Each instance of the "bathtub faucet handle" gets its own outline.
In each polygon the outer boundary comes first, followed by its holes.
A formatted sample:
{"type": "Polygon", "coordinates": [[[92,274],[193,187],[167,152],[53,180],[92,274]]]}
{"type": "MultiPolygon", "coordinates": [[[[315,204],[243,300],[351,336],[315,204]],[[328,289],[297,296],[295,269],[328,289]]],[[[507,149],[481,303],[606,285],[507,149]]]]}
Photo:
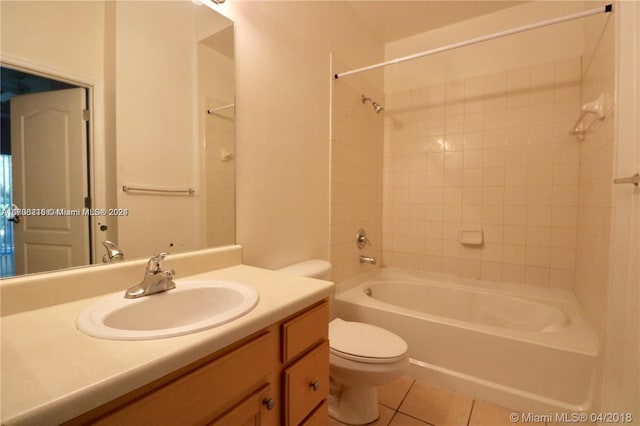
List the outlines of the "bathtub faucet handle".
{"type": "Polygon", "coordinates": [[[356,237],[356,242],[357,246],[359,249],[363,249],[366,245],[370,246],[372,244],[371,243],[367,236],[366,230],[362,229],[359,229],[357,234],[356,237]]]}

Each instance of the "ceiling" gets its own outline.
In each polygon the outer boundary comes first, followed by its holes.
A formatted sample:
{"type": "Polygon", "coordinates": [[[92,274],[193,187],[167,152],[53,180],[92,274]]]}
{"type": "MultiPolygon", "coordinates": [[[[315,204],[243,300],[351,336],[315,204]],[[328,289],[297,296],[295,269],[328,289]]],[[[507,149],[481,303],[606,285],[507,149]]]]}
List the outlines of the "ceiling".
{"type": "Polygon", "coordinates": [[[363,22],[372,29],[379,41],[386,43],[480,16],[523,3],[525,1],[495,1],[473,0],[469,1],[453,0],[384,0],[350,0],[350,5],[363,22]]]}

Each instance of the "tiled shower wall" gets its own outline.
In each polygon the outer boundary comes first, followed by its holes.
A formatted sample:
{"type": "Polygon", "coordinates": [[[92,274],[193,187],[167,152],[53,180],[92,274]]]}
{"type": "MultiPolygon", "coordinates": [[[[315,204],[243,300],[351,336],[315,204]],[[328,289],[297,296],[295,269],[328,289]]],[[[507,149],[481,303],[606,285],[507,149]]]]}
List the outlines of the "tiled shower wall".
{"type": "MultiPolygon", "coordinates": [[[[215,114],[205,115],[205,153],[204,157],[206,180],[206,210],[205,214],[206,232],[206,247],[215,247],[233,244],[235,240],[235,121],[235,113],[233,107],[215,114]]],[[[225,104],[219,100],[209,102],[207,109],[211,109],[225,104]]]]}
{"type": "MultiPolygon", "coordinates": [[[[359,263],[359,255],[376,257],[379,263],[382,252],[382,218],[384,113],[376,114],[370,103],[361,103],[361,95],[365,94],[386,107],[384,95],[378,84],[373,83],[361,76],[337,80],[332,84],[331,145],[331,257],[332,268],[331,279],[338,284],[376,267],[372,265],[359,263]],[[360,228],[364,228],[372,244],[360,250],[356,247],[356,234],[360,228]]],[[[340,70],[351,68],[340,63],[334,63],[335,69],[340,70]]],[[[382,74],[374,74],[380,81],[382,74]]]]}
{"type": "Polygon", "coordinates": [[[613,101],[615,90],[615,74],[614,21],[609,20],[587,21],[584,29],[585,51],[583,59],[581,91],[584,102],[590,102],[598,98],[602,93],[605,97],[606,120],[595,122],[580,144],[580,208],[578,218],[578,232],[576,258],[576,280],[574,291],[590,320],[600,337],[604,337],[607,297],[614,285],[610,281],[610,265],[613,175],[613,161],[615,149],[613,101]]]}
{"type": "MultiPolygon", "coordinates": [[[[198,46],[198,67],[199,107],[202,112],[200,124],[201,167],[204,169],[203,196],[204,205],[203,216],[206,232],[204,247],[217,247],[235,243],[236,228],[235,223],[236,154],[235,107],[225,108],[213,114],[206,114],[204,111],[234,104],[235,70],[234,61],[218,51],[201,42],[198,46]],[[215,80],[207,77],[212,75],[216,75],[215,80]]],[[[212,37],[221,37],[219,34],[212,37]]]]}
{"type": "Polygon", "coordinates": [[[385,265],[451,274],[466,277],[571,289],[574,285],[579,191],[579,141],[568,133],[580,111],[581,57],[567,59],[453,81],[386,95],[384,148],[383,261],[385,265]],[[461,245],[459,236],[462,229],[483,229],[485,242],[477,246],[461,245]]]}

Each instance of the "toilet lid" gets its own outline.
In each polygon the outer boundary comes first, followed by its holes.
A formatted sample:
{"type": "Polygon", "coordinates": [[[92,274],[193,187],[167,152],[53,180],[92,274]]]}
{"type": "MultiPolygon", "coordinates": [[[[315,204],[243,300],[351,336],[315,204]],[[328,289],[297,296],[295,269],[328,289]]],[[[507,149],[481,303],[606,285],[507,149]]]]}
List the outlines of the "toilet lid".
{"type": "Polygon", "coordinates": [[[329,327],[329,336],[331,353],[349,359],[361,360],[367,362],[393,362],[402,359],[406,353],[408,347],[406,342],[400,337],[389,331],[379,327],[364,323],[347,321],[338,318],[330,322],[329,327]]]}

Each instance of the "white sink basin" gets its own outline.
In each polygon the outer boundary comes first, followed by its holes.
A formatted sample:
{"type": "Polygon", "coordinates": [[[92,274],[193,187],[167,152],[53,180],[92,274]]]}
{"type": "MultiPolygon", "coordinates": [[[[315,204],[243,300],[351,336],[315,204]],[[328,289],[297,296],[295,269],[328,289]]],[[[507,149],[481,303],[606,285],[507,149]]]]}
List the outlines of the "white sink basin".
{"type": "Polygon", "coordinates": [[[254,308],[259,298],[257,291],[250,286],[232,282],[208,280],[176,280],[176,289],[135,299],[124,299],[124,291],[106,296],[83,310],[75,322],[78,329],[87,334],[95,337],[118,340],[144,340],[170,337],[192,333],[224,324],[244,315],[254,308]]]}

